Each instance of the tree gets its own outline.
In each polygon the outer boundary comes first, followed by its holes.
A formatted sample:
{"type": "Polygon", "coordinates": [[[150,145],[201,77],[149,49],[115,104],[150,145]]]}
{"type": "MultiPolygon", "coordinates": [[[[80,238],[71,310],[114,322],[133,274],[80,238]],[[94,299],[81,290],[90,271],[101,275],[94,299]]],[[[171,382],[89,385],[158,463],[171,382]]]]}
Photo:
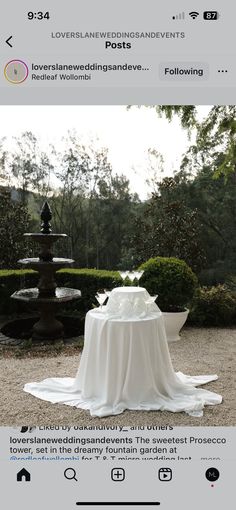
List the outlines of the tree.
{"type": "Polygon", "coordinates": [[[55,212],[54,221],[55,228],[60,232],[65,232],[70,236],[71,250],[72,254],[78,264],[89,267],[91,263],[91,253],[94,249],[95,226],[92,222],[94,203],[99,193],[99,189],[105,177],[109,180],[111,172],[111,168],[107,159],[107,149],[96,150],[91,146],[85,146],[79,139],[76,132],[69,132],[67,138],[64,140],[65,148],[57,157],[59,165],[56,174],[59,184],[59,189],[53,194],[52,203],[55,212]]]}
{"type": "Polygon", "coordinates": [[[169,121],[171,121],[174,115],[178,115],[180,119],[182,127],[185,129],[191,130],[193,128],[197,127],[198,123],[197,122],[197,107],[194,105],[158,105],[154,106],[158,115],[161,116],[164,114],[169,121]]]}
{"type": "Polygon", "coordinates": [[[148,175],[147,179],[146,180],[147,185],[149,186],[152,192],[157,192],[158,190],[158,182],[160,178],[160,174],[164,172],[164,159],[162,155],[154,148],[150,148],[148,149],[147,158],[147,167],[146,171],[148,175]]]}
{"type": "Polygon", "coordinates": [[[174,178],[164,178],[160,184],[158,193],[153,193],[151,200],[147,203],[146,210],[143,218],[136,220],[136,228],[134,229],[133,246],[137,249],[138,262],[144,262],[150,258],[158,256],[169,257],[175,257],[184,260],[194,271],[198,271],[205,263],[205,255],[200,236],[201,225],[199,221],[196,209],[190,209],[182,199],[178,195],[178,185],[174,178]]]}
{"type": "Polygon", "coordinates": [[[183,167],[199,169],[205,166],[210,166],[214,172],[214,177],[224,176],[226,180],[232,174],[236,180],[236,105],[230,105],[228,106],[212,106],[206,118],[201,122],[198,121],[196,106],[159,106],[155,107],[159,115],[164,114],[170,121],[175,114],[179,116],[182,126],[191,132],[194,128],[197,132],[196,143],[190,147],[183,160],[183,167]]]}
{"type": "Polygon", "coordinates": [[[115,268],[119,263],[124,240],[127,233],[133,201],[137,200],[137,196],[130,193],[129,188],[129,181],[123,176],[113,175],[112,167],[109,161],[108,148],[95,148],[91,142],[87,147],[81,142],[75,131],[68,134],[65,144],[65,148],[57,158],[59,163],[56,175],[59,182],[59,188],[54,194],[51,201],[54,212],[54,227],[57,231],[66,233],[70,236],[71,250],[71,255],[75,260],[77,265],[89,267],[106,268],[115,268]]]}
{"type": "Polygon", "coordinates": [[[15,185],[18,187],[22,203],[27,205],[28,192],[33,190],[46,196],[48,190],[50,174],[53,168],[53,166],[48,155],[43,151],[41,151],[36,137],[30,132],[24,132],[19,138],[15,138],[15,148],[7,152],[4,162],[4,166],[7,171],[10,172],[12,179],[15,180],[15,185]]]}
{"type": "Polygon", "coordinates": [[[0,140],[0,183],[4,184],[5,186],[8,180],[8,172],[6,166],[7,150],[5,146],[6,139],[5,137],[1,139],[0,140]]]}
{"type": "Polygon", "coordinates": [[[112,174],[109,181],[100,182],[100,188],[94,206],[94,221],[97,231],[96,241],[97,253],[96,267],[111,269],[117,268],[120,264],[125,248],[127,241],[131,234],[131,228],[132,222],[135,212],[136,205],[139,201],[138,195],[130,193],[129,184],[129,180],[123,175],[120,176],[116,174],[114,177],[112,174]]]}
{"type": "Polygon", "coordinates": [[[236,250],[236,182],[233,174],[228,176],[227,181],[222,175],[215,179],[213,178],[214,172],[211,167],[203,167],[197,174],[194,179],[188,177],[184,180],[182,170],[182,178],[179,182],[178,189],[179,196],[183,197],[188,207],[195,208],[198,212],[198,217],[202,226],[200,235],[206,256],[206,266],[209,271],[215,268],[215,274],[214,278],[218,276],[221,283],[222,277],[228,272],[235,272],[236,268],[235,258],[236,250]]]}
{"type": "Polygon", "coordinates": [[[10,192],[6,189],[0,191],[0,244],[2,248],[0,255],[0,268],[11,268],[18,267],[17,262],[19,258],[23,258],[27,251],[27,244],[22,235],[28,230],[29,222],[29,216],[26,207],[20,203],[12,201],[10,192]]]}

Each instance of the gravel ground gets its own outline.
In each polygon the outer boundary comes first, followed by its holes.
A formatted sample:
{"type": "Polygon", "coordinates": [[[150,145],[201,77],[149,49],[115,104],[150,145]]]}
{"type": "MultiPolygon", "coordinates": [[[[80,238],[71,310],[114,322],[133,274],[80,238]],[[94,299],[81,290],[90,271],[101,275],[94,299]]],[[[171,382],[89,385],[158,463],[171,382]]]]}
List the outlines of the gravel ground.
{"type": "Polygon", "coordinates": [[[61,355],[56,357],[19,359],[11,358],[0,359],[0,368],[2,376],[0,382],[0,425],[11,426],[34,425],[102,425],[106,426],[117,425],[129,426],[148,425],[197,426],[236,426],[236,420],[236,380],[235,370],[236,348],[236,329],[207,329],[185,328],[180,341],[170,345],[171,356],[175,370],[190,375],[213,374],[217,373],[219,377],[217,381],[207,384],[205,388],[223,395],[223,403],[216,406],[207,406],[204,410],[204,416],[200,418],[194,418],[182,413],[134,411],[126,411],[120,415],[103,418],[92,418],[89,412],[60,404],[53,404],[43,401],[23,392],[23,387],[26,382],[37,381],[50,377],[73,377],[76,373],[79,363],[79,355],[67,356],[61,355]]]}

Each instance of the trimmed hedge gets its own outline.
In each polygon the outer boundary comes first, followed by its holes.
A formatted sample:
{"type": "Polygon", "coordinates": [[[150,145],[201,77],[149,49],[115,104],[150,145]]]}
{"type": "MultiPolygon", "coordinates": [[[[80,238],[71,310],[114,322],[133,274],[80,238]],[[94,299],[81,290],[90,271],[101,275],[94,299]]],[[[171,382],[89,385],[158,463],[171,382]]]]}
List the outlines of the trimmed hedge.
{"type": "Polygon", "coordinates": [[[94,304],[98,306],[95,295],[99,289],[111,289],[115,287],[121,286],[123,282],[118,272],[114,271],[99,270],[93,269],[64,269],[66,270],[61,270],[56,274],[56,278],[58,286],[61,286],[75,288],[81,290],[81,299],[73,302],[71,306],[74,309],[82,310],[86,312],[93,307],[94,304]]]}
{"type": "Polygon", "coordinates": [[[208,326],[215,327],[230,326],[236,323],[236,294],[232,292],[224,285],[218,285],[211,287],[202,287],[198,289],[194,297],[191,308],[188,320],[192,325],[201,326],[208,326]]]}
{"type": "Polygon", "coordinates": [[[25,309],[21,302],[10,298],[13,293],[18,290],[25,287],[34,287],[37,285],[38,277],[38,273],[32,270],[0,270],[0,314],[7,315],[7,314],[20,313],[25,309]]]}
{"type": "Polygon", "coordinates": [[[197,278],[189,266],[182,260],[175,258],[158,257],[150,259],[139,267],[145,271],[140,280],[140,285],[146,288],[149,293],[154,295],[158,293],[157,304],[163,312],[181,311],[187,306],[193,297],[197,284],[197,278]]]}
{"type": "MultiPolygon", "coordinates": [[[[90,269],[65,269],[57,272],[56,277],[57,285],[62,286],[75,288],[81,290],[82,295],[81,299],[76,300],[70,304],[66,304],[66,309],[80,310],[86,312],[93,307],[94,304],[98,305],[94,296],[98,290],[105,288],[110,289],[122,285],[122,280],[118,272],[90,269]]],[[[18,313],[29,310],[29,305],[13,299],[10,296],[16,291],[22,288],[28,288],[37,286],[39,278],[38,272],[31,270],[0,270],[0,314],[5,314],[18,313]]],[[[58,307],[59,312],[63,307],[58,307]]]]}
{"type": "MultiPolygon", "coordinates": [[[[236,324],[236,292],[232,292],[226,285],[219,285],[214,287],[201,287],[196,290],[190,309],[188,323],[195,326],[226,327],[236,324]]],[[[122,285],[122,280],[118,272],[90,269],[67,269],[59,271],[56,275],[57,285],[80,289],[82,293],[82,298],[66,305],[67,310],[79,311],[83,315],[97,303],[95,297],[97,290],[105,288],[110,289],[122,285]]],[[[36,287],[39,277],[37,272],[30,270],[0,270],[0,314],[6,315],[30,310],[29,305],[13,299],[10,297],[17,289],[28,287],[36,287]]],[[[163,306],[165,294],[167,294],[169,300],[172,295],[172,301],[175,305],[177,301],[176,296],[179,296],[182,291],[182,284],[177,275],[182,275],[181,271],[176,272],[176,267],[184,269],[182,264],[176,264],[176,259],[164,259],[170,262],[170,264],[164,263],[165,271],[162,275],[162,280],[156,280],[153,275],[147,280],[147,273],[144,273],[140,280],[140,284],[146,287],[150,294],[159,293],[158,304],[164,310],[163,306]],[[173,275],[173,260],[175,261],[175,271],[173,275]],[[164,273],[167,277],[164,281],[164,273]]],[[[62,307],[58,307],[59,314],[62,310],[62,307]]],[[[191,296],[185,292],[184,295],[186,300],[186,295],[191,296]]],[[[163,263],[163,258],[160,262],[158,263],[163,263]]],[[[180,301],[183,302],[183,296],[180,301]]]]}

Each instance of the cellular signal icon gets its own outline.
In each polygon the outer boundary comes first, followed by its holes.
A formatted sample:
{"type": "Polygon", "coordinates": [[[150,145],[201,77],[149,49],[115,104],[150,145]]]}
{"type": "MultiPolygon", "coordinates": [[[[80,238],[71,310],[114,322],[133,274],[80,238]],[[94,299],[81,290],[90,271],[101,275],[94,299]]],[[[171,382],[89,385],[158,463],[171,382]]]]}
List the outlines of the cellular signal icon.
{"type": "Polygon", "coordinates": [[[189,15],[194,21],[199,15],[199,13],[195,11],[191,12],[190,11],[189,15]]]}
{"type": "Polygon", "coordinates": [[[171,19],[176,20],[184,20],[185,18],[185,13],[183,12],[181,13],[180,13],[171,17],[173,18],[171,19]]]}

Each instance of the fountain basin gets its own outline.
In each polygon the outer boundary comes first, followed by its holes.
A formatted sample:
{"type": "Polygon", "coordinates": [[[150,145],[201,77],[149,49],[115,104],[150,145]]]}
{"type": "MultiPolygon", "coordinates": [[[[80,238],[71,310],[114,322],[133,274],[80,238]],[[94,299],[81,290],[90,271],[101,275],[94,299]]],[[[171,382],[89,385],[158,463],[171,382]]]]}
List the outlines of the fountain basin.
{"type": "Polygon", "coordinates": [[[67,234],[56,234],[52,233],[48,234],[42,233],[25,233],[24,235],[25,237],[29,237],[36,241],[41,242],[47,240],[49,241],[50,240],[53,242],[55,242],[59,239],[68,237],[67,234]]]}
{"type": "Polygon", "coordinates": [[[54,257],[52,261],[44,261],[38,258],[26,258],[18,261],[19,264],[23,265],[40,272],[41,271],[45,269],[50,269],[54,271],[55,272],[62,268],[69,267],[74,263],[74,260],[70,259],[62,258],[55,258],[54,257]]]}
{"type": "MultiPolygon", "coordinates": [[[[15,346],[26,340],[32,339],[34,332],[34,326],[40,317],[32,315],[14,319],[6,323],[1,327],[0,331],[6,338],[6,342],[10,344],[17,340],[21,342],[16,342],[15,346]]],[[[81,337],[84,333],[84,319],[82,316],[66,315],[61,314],[56,316],[57,320],[58,320],[62,323],[64,332],[63,335],[63,340],[65,343],[78,342],[79,337],[81,337]]]]}
{"type": "Polygon", "coordinates": [[[57,287],[55,290],[55,296],[46,297],[39,297],[39,289],[37,288],[22,289],[14,293],[11,297],[15,299],[30,303],[40,303],[44,304],[49,303],[57,304],[66,302],[71,301],[80,297],[81,297],[81,291],[77,289],[73,289],[64,287],[57,287]]]}

